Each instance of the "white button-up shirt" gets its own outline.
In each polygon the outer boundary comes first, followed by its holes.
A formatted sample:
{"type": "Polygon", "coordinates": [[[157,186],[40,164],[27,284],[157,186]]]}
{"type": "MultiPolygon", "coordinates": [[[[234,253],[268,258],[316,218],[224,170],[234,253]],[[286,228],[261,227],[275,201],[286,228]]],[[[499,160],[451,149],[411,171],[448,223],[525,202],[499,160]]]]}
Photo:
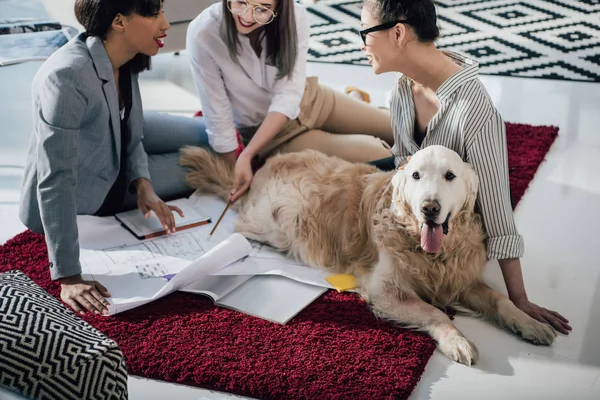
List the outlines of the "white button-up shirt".
{"type": "Polygon", "coordinates": [[[395,144],[392,150],[395,156],[396,166],[408,156],[429,145],[441,145],[451,149],[458,153],[464,161],[471,163],[480,181],[477,203],[488,236],[487,247],[487,255],[489,259],[521,258],[524,251],[524,242],[516,227],[511,206],[508,170],[508,157],[505,125],[478,76],[478,63],[453,52],[444,52],[463,68],[440,86],[436,93],[441,107],[427,126],[427,133],[420,147],[414,140],[415,111],[410,79],[399,74],[390,102],[395,144]]]}
{"type": "Polygon", "coordinates": [[[277,81],[277,68],[266,63],[266,39],[263,35],[261,53],[258,57],[246,35],[238,35],[240,43],[237,63],[231,59],[227,46],[220,35],[220,27],[223,15],[222,5],[219,1],[206,9],[190,23],[187,33],[186,48],[189,54],[193,76],[202,107],[210,146],[217,152],[222,153],[234,151],[237,147],[236,128],[255,127],[261,124],[269,112],[279,112],[291,119],[297,118],[305,86],[307,57],[309,40],[309,24],[307,10],[301,5],[294,3],[298,40],[298,55],[291,79],[284,77],[277,81]]]}

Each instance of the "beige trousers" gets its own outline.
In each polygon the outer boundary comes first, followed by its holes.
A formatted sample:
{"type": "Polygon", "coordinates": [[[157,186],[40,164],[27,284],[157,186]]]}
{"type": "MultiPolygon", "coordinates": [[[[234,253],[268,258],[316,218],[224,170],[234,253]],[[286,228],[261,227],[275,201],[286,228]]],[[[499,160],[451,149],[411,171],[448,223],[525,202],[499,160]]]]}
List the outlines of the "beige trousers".
{"type": "MultiPolygon", "coordinates": [[[[282,130],[259,154],[259,158],[263,159],[273,154],[295,152],[307,149],[312,149],[353,162],[366,162],[390,157],[393,143],[393,135],[389,110],[379,109],[340,92],[319,84],[316,77],[309,77],[306,82],[305,92],[302,99],[298,118],[288,121],[282,130]]],[[[259,127],[238,129],[246,145],[259,127]]]]}

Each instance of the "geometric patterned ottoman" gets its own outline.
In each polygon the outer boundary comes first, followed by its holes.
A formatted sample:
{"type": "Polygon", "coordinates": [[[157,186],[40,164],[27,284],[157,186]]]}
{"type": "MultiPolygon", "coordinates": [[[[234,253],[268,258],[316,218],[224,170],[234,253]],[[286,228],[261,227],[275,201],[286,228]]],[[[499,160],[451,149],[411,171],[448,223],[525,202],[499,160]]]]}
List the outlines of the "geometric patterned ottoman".
{"type": "Polygon", "coordinates": [[[31,399],[127,399],[127,372],[123,354],[116,343],[68,310],[64,305],[41,288],[20,271],[10,271],[0,275],[0,385],[31,399]]]}

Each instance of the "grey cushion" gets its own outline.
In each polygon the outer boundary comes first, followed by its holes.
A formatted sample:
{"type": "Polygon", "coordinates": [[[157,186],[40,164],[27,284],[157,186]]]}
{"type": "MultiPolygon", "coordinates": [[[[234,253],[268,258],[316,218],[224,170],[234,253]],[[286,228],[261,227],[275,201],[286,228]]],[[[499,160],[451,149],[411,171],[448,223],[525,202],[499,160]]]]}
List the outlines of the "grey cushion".
{"type": "Polygon", "coordinates": [[[51,296],[20,271],[10,271],[0,275],[0,385],[32,399],[127,399],[127,372],[123,354],[115,342],[78,317],[55,298],[51,296]]]}

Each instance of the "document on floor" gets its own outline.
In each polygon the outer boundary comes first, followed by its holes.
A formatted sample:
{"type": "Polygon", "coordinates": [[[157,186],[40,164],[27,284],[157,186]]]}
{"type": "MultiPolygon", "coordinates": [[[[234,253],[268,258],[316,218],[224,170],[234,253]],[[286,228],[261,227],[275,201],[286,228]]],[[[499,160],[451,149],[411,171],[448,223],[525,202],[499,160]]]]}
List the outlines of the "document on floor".
{"type": "MultiPolygon", "coordinates": [[[[289,257],[272,247],[256,241],[248,240],[252,245],[252,251],[248,257],[212,273],[223,276],[240,275],[279,275],[303,283],[330,289],[334,288],[325,279],[333,273],[310,267],[289,257]]],[[[189,204],[202,214],[210,216],[215,220],[215,215],[219,215],[226,206],[225,202],[212,195],[201,194],[189,197],[189,204]]],[[[234,209],[229,209],[215,233],[215,237],[210,241],[218,241],[220,237],[226,237],[234,232],[235,221],[237,214],[234,209]]]]}
{"type": "Polygon", "coordinates": [[[213,272],[213,275],[227,276],[236,275],[278,275],[298,282],[325,288],[333,288],[325,278],[333,274],[319,269],[309,267],[288,257],[270,246],[254,241],[250,240],[252,247],[252,251],[248,256],[217,271],[213,272]]]}
{"type": "MultiPolygon", "coordinates": [[[[194,209],[197,214],[212,219],[212,223],[177,232],[176,234],[154,238],[149,240],[138,240],[114,219],[85,216],[78,217],[80,229],[81,264],[85,266],[93,267],[95,271],[103,275],[108,274],[120,265],[152,263],[164,265],[168,265],[169,269],[176,272],[233,234],[236,215],[236,210],[230,209],[210,239],[209,234],[227,203],[211,195],[191,196],[185,206],[194,209]]],[[[264,244],[250,240],[252,250],[248,256],[212,273],[220,275],[279,275],[307,284],[328,288],[333,288],[325,279],[332,274],[322,270],[309,267],[264,244]]]]}
{"type": "Polygon", "coordinates": [[[78,216],[81,253],[80,258],[85,279],[95,279],[105,286],[112,295],[109,299],[111,315],[129,310],[155,300],[176,290],[205,295],[212,299],[216,305],[229,308],[275,322],[284,324],[331,287],[325,279],[329,274],[310,268],[288,258],[271,247],[245,239],[241,235],[233,233],[235,211],[230,210],[211,239],[208,234],[226,204],[213,196],[193,196],[188,204],[199,214],[211,218],[213,223],[149,240],[138,240],[122,227],[116,219],[109,217],[78,216]],[[217,262],[207,262],[206,256],[215,252],[221,256],[217,262]]]}
{"type": "Polygon", "coordinates": [[[235,310],[250,315],[281,324],[285,324],[325,292],[328,288],[302,283],[282,276],[270,275],[212,275],[191,283],[179,290],[185,292],[206,295],[214,301],[215,305],[235,310]]]}
{"type": "MultiPolygon", "coordinates": [[[[194,238],[193,234],[158,239],[135,246],[125,246],[100,250],[81,250],[82,275],[85,279],[94,280],[105,286],[112,296],[107,299],[109,303],[109,315],[114,315],[149,303],[185,287],[191,283],[197,283],[195,287],[211,289],[214,279],[209,278],[211,273],[245,257],[251,252],[251,245],[241,234],[234,234],[209,249],[195,252],[196,258],[190,261],[187,258],[194,247],[201,247],[202,243],[194,238]]],[[[234,281],[236,280],[226,276],[224,280],[234,281]]]]}

